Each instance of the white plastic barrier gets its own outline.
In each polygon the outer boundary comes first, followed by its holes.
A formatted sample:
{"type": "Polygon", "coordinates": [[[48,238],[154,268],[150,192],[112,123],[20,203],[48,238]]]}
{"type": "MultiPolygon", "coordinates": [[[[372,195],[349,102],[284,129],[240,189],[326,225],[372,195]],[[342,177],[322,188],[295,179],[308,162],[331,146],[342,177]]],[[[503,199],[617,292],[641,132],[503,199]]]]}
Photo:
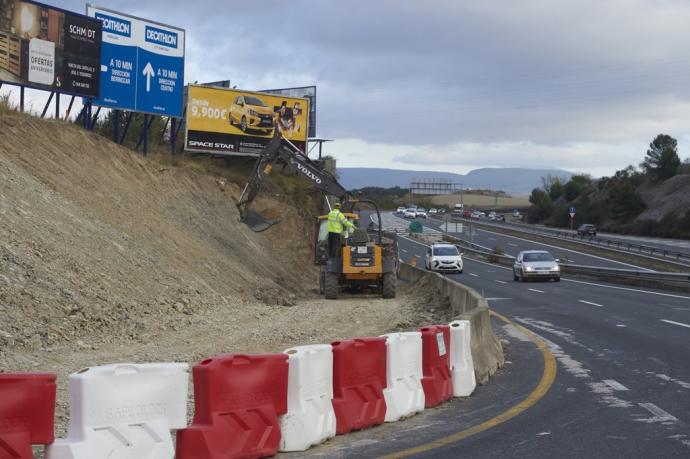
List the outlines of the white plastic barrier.
{"type": "Polygon", "coordinates": [[[449,354],[453,388],[453,396],[457,397],[470,396],[476,387],[476,382],[473,361],[471,351],[471,335],[470,322],[465,320],[457,320],[450,323],[450,354],[449,354]]]}
{"type": "Polygon", "coordinates": [[[407,332],[382,335],[387,338],[387,388],[383,390],[387,408],[386,411],[385,422],[394,422],[424,410],[425,397],[421,381],[423,375],[422,362],[422,338],[420,332],[407,332]]]}
{"type": "Polygon", "coordinates": [[[46,459],[173,459],[174,448],[170,430],[184,428],[187,424],[186,412],[188,383],[188,363],[152,363],[148,364],[116,364],[87,368],[71,375],[69,381],[70,421],[67,438],[58,440],[47,448],[46,459]]]}
{"type": "Polygon", "coordinates": [[[286,414],[279,416],[279,423],[282,434],[279,451],[304,451],[313,445],[317,445],[336,435],[336,418],[332,403],[333,393],[333,360],[332,347],[328,345],[306,345],[291,348],[284,351],[289,357],[288,396],[288,409],[286,414]]]}

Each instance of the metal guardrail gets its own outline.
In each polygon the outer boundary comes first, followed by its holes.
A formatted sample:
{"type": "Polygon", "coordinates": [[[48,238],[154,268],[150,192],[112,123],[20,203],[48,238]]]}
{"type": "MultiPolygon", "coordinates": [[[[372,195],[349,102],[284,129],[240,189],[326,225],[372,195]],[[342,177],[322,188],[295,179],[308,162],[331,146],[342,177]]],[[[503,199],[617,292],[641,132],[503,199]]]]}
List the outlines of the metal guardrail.
{"type": "Polygon", "coordinates": [[[644,245],[631,243],[598,237],[590,237],[576,234],[561,230],[529,226],[507,222],[499,224],[485,221],[479,221],[463,218],[456,217],[454,219],[464,222],[476,223],[487,226],[499,228],[508,226],[520,231],[530,234],[539,235],[572,241],[593,246],[634,253],[662,260],[673,261],[685,265],[690,266],[690,254],[644,245]]]}
{"type": "MultiPolygon", "coordinates": [[[[590,276],[598,277],[633,279],[659,282],[687,284],[690,286],[690,273],[679,273],[652,271],[648,271],[579,265],[561,262],[559,264],[562,273],[569,274],[584,274],[590,276]]],[[[516,258],[508,255],[496,254],[482,247],[456,237],[445,235],[444,240],[454,243],[462,250],[476,254],[502,265],[512,266],[516,258]]]]}

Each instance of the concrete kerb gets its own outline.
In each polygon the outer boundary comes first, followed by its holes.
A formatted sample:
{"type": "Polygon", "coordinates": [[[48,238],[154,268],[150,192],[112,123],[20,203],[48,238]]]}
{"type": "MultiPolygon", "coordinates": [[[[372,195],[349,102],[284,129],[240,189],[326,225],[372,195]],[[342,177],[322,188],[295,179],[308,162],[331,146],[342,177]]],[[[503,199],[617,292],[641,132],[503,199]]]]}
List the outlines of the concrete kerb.
{"type": "Polygon", "coordinates": [[[471,348],[476,380],[480,384],[486,383],[489,377],[495,373],[504,363],[504,357],[502,347],[491,326],[488,303],[479,293],[468,287],[437,273],[431,272],[406,264],[401,264],[399,276],[401,280],[414,283],[425,277],[431,281],[441,297],[448,300],[454,319],[467,320],[471,322],[471,348]]]}

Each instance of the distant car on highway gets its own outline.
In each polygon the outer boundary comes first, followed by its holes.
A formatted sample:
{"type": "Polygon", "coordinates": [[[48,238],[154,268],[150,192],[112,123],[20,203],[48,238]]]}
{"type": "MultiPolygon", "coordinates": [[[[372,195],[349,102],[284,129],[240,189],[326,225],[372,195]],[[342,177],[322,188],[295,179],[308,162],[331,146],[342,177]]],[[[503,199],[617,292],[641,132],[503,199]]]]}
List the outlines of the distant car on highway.
{"type": "Polygon", "coordinates": [[[438,209],[434,208],[430,208],[432,209],[429,209],[428,214],[438,214],[438,209]]]}
{"type": "Polygon", "coordinates": [[[499,222],[505,222],[506,220],[505,215],[503,214],[497,214],[494,219],[494,221],[499,222]]]}
{"type": "Polygon", "coordinates": [[[516,281],[525,281],[531,279],[544,279],[548,280],[552,279],[557,282],[560,281],[560,267],[557,260],[548,251],[534,250],[522,251],[518,253],[513,268],[513,279],[516,281]]]}
{"type": "Polygon", "coordinates": [[[492,212],[489,212],[488,216],[487,216],[489,220],[495,220],[496,216],[497,215],[495,211],[490,211],[492,212]]]}
{"type": "Polygon", "coordinates": [[[425,209],[423,208],[417,208],[416,211],[416,218],[422,218],[426,219],[427,217],[427,213],[425,209]]]}
{"type": "Polygon", "coordinates": [[[583,224],[579,226],[577,230],[577,234],[583,236],[596,236],[597,232],[596,227],[592,224],[583,224]]]}
{"type": "Polygon", "coordinates": [[[416,218],[417,214],[417,213],[416,209],[409,208],[404,210],[403,217],[406,218],[412,218],[412,219],[416,218]]]}
{"type": "Polygon", "coordinates": [[[462,216],[464,218],[471,218],[473,212],[469,210],[464,210],[462,216]]]}
{"type": "Polygon", "coordinates": [[[454,245],[446,243],[435,243],[428,248],[425,261],[425,266],[427,270],[442,272],[455,272],[461,274],[463,271],[463,263],[461,254],[457,247],[454,245]]]}
{"type": "Polygon", "coordinates": [[[397,213],[402,214],[405,212],[406,208],[407,207],[402,206],[399,206],[396,211],[397,213]]]}

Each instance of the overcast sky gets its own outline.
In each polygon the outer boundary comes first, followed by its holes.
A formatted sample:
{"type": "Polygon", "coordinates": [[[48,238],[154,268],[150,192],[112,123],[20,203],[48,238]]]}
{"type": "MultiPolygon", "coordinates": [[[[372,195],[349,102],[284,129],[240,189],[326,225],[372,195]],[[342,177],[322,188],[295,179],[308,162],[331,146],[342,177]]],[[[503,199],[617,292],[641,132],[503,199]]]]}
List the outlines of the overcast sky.
{"type": "MultiPolygon", "coordinates": [[[[678,138],[681,158],[690,157],[690,2],[686,0],[541,0],[441,1],[373,0],[363,1],[303,0],[251,2],[221,1],[100,0],[97,5],[187,29],[186,82],[229,79],[241,89],[317,85],[317,135],[337,140],[327,146],[340,165],[463,172],[480,167],[553,167],[605,176],[626,165],[640,163],[652,138],[661,131],[678,138]]],[[[83,13],[86,6],[81,0],[53,0],[48,3],[83,13]]]]}

